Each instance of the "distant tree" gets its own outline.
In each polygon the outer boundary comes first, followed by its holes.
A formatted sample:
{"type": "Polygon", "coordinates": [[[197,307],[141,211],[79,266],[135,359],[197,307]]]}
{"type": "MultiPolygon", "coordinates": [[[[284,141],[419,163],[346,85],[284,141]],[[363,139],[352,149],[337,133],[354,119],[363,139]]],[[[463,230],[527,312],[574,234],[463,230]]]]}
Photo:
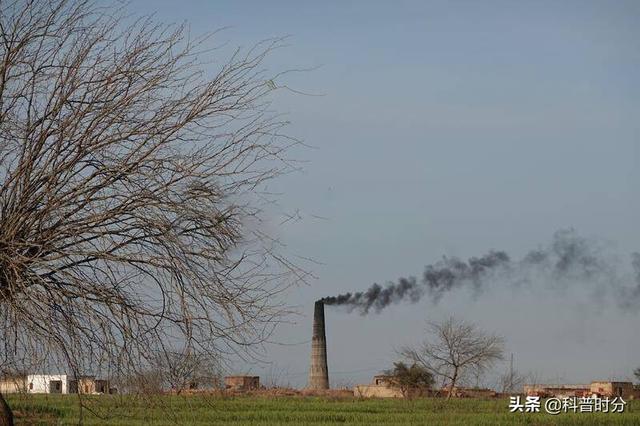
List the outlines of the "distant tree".
{"type": "Polygon", "coordinates": [[[292,387],[291,386],[287,379],[291,376],[289,366],[284,365],[272,364],[265,376],[263,381],[261,378],[261,382],[267,389],[286,388],[292,387]]]}
{"type": "Polygon", "coordinates": [[[638,368],[634,370],[634,374],[639,382],[640,380],[640,368],[638,368]]]}
{"type": "Polygon", "coordinates": [[[126,374],[121,374],[114,376],[110,383],[117,388],[118,393],[147,396],[152,395],[157,395],[165,392],[166,389],[165,384],[164,373],[159,369],[155,367],[149,367],[144,370],[139,371],[134,374],[124,375],[126,374]]]}
{"type": "Polygon", "coordinates": [[[448,398],[451,397],[457,384],[475,374],[479,374],[493,365],[496,361],[503,359],[504,347],[503,337],[485,332],[473,324],[451,317],[443,322],[429,322],[427,331],[429,336],[423,343],[417,346],[408,346],[401,349],[400,354],[431,372],[436,377],[443,378],[443,383],[448,386],[448,398]]]}
{"type": "Polygon", "coordinates": [[[524,384],[527,378],[514,368],[514,358],[512,353],[510,362],[507,370],[502,374],[498,378],[498,388],[501,393],[515,393],[521,391],[524,384]]]}
{"type": "Polygon", "coordinates": [[[509,370],[499,376],[499,388],[501,393],[515,393],[521,391],[526,379],[524,375],[515,370],[509,370]]]}
{"type": "Polygon", "coordinates": [[[222,372],[220,366],[213,357],[207,354],[190,352],[185,354],[173,352],[166,352],[159,355],[158,362],[158,368],[163,374],[169,388],[177,394],[189,389],[211,389],[220,387],[222,380],[222,372]]]}
{"type": "Polygon", "coordinates": [[[431,388],[434,383],[434,378],[432,373],[424,367],[414,363],[410,366],[409,366],[403,362],[394,362],[394,368],[384,372],[389,378],[390,382],[401,390],[403,397],[407,398],[416,390],[420,391],[431,388]]]}

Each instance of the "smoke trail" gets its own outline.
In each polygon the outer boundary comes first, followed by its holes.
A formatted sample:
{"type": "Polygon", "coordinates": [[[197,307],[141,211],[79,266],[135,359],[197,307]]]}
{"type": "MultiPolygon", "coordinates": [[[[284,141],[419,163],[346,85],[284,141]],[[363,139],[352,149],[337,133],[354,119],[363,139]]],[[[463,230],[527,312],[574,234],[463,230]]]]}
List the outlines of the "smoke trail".
{"type": "Polygon", "coordinates": [[[636,288],[640,293],[640,253],[636,253],[638,252],[632,254],[632,264],[635,274],[636,288]]]}
{"type": "Polygon", "coordinates": [[[428,265],[425,269],[423,277],[423,282],[431,296],[437,301],[447,292],[456,287],[469,283],[473,285],[476,290],[480,289],[482,285],[482,280],[491,272],[499,268],[505,268],[509,265],[510,259],[506,252],[499,251],[490,251],[489,253],[479,258],[474,257],[469,259],[467,263],[455,258],[445,258],[441,261],[433,265],[428,265]]]}
{"type": "Polygon", "coordinates": [[[399,278],[398,284],[390,283],[384,288],[375,282],[369,289],[364,292],[348,293],[332,297],[326,297],[321,300],[327,305],[342,305],[347,306],[349,310],[360,309],[362,314],[367,314],[372,307],[378,313],[387,306],[408,299],[412,302],[417,302],[421,297],[424,289],[419,285],[415,277],[399,278]]]}
{"type": "MultiPolygon", "coordinates": [[[[407,301],[414,303],[426,294],[436,303],[443,295],[456,288],[469,286],[479,292],[491,278],[511,279],[521,283],[528,283],[530,275],[542,274],[545,278],[554,282],[577,282],[604,277],[613,282],[617,280],[614,269],[601,254],[596,244],[579,236],[573,229],[556,231],[548,248],[531,250],[521,260],[513,261],[505,251],[491,251],[480,257],[473,257],[466,261],[453,257],[445,257],[436,263],[426,266],[421,281],[414,277],[399,279],[397,283],[390,282],[384,287],[376,283],[364,292],[348,293],[321,299],[326,305],[345,306],[349,311],[357,310],[364,315],[372,310],[379,312],[391,304],[407,301]]],[[[635,273],[634,287],[629,294],[629,289],[625,287],[626,293],[620,299],[622,306],[640,300],[640,253],[634,253],[632,263],[635,273]]]]}
{"type": "Polygon", "coordinates": [[[634,273],[634,283],[632,288],[624,288],[620,291],[620,295],[621,305],[625,308],[632,308],[636,307],[640,305],[640,253],[632,253],[632,266],[634,273]]]}

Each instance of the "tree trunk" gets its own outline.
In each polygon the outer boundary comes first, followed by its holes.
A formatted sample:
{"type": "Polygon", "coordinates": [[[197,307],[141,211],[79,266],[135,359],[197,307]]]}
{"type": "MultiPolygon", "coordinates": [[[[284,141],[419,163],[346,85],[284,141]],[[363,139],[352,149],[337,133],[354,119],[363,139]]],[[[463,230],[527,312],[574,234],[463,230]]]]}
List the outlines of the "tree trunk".
{"type": "Polygon", "coordinates": [[[454,388],[456,384],[457,380],[458,372],[457,367],[454,371],[454,373],[451,381],[450,388],[448,394],[447,399],[450,399],[454,391],[454,388]]]}
{"type": "Polygon", "coordinates": [[[14,426],[13,418],[13,414],[11,409],[5,400],[1,392],[0,395],[0,426],[14,426]]]}

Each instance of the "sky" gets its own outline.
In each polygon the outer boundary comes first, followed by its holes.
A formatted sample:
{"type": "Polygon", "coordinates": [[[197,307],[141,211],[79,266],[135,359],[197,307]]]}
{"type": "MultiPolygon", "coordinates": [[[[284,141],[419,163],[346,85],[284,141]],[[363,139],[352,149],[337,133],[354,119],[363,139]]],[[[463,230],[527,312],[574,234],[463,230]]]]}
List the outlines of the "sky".
{"type": "MultiPolygon", "coordinates": [[[[307,266],[317,278],[290,291],[286,300],[301,313],[275,331],[274,343],[264,347],[261,363],[235,362],[235,372],[275,378],[282,384],[305,386],[309,361],[312,307],[314,299],[422,273],[424,266],[449,255],[467,259],[497,248],[517,257],[549,243],[555,231],[570,228],[603,246],[625,266],[631,253],[640,250],[640,87],[637,74],[640,68],[640,1],[490,1],[302,2],[137,0],[130,4],[135,13],[153,13],[161,22],[187,22],[193,34],[223,29],[214,39],[226,46],[249,46],[265,38],[287,36],[286,47],[275,52],[267,61],[270,70],[305,69],[309,71],[288,74],[276,82],[311,95],[284,91],[275,98],[275,107],[292,122],[287,132],[312,147],[294,152],[304,162],[304,171],[275,180],[269,188],[278,193],[281,213],[268,219],[290,254],[315,260],[307,266]],[[298,217],[279,227],[285,214],[298,217]]],[[[422,341],[426,322],[454,315],[504,336],[518,370],[549,382],[587,382],[597,379],[631,379],[633,369],[640,366],[640,313],[618,310],[613,303],[594,303],[589,283],[557,292],[539,284],[521,290],[498,283],[480,295],[456,290],[435,304],[428,300],[391,306],[381,313],[364,317],[327,306],[328,359],[332,387],[369,382],[373,375],[392,366],[398,347],[422,341]]]]}

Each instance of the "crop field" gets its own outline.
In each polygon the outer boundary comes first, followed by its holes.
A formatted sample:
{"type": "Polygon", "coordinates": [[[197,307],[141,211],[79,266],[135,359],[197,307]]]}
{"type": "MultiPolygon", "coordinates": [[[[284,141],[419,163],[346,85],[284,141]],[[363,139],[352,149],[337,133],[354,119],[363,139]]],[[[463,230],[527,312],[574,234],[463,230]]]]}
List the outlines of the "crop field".
{"type": "MultiPolygon", "coordinates": [[[[374,399],[362,400],[351,398],[338,399],[314,397],[242,397],[166,396],[140,399],[130,396],[99,396],[84,398],[87,408],[82,411],[82,424],[93,425],[331,425],[335,424],[356,425],[524,425],[640,425],[640,402],[631,401],[623,414],[587,413],[575,413],[552,415],[540,413],[509,413],[507,399],[480,400],[476,399],[444,399],[388,400],[374,399]]],[[[16,415],[17,425],[64,425],[78,424],[80,417],[78,396],[58,395],[11,395],[8,399],[16,415]]]]}

